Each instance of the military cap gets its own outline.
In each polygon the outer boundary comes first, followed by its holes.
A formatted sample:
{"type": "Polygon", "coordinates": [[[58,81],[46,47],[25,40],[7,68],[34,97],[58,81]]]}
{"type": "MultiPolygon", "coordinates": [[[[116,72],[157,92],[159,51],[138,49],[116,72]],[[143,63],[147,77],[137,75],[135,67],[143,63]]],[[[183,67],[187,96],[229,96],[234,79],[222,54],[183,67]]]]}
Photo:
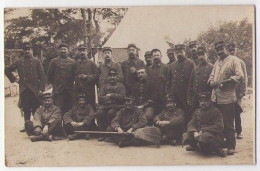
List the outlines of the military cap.
{"type": "Polygon", "coordinates": [[[81,98],[85,98],[86,100],[86,96],[85,93],[79,93],[77,97],[77,99],[81,98]]]}
{"type": "Polygon", "coordinates": [[[199,47],[198,47],[197,51],[200,52],[204,52],[205,53],[206,52],[206,48],[201,46],[199,47]]]}
{"type": "Polygon", "coordinates": [[[202,92],[200,93],[199,94],[199,100],[208,100],[206,101],[210,100],[211,96],[211,93],[209,92],[202,92]]]}
{"type": "Polygon", "coordinates": [[[114,75],[118,75],[118,73],[116,69],[112,68],[108,71],[108,76],[114,75]]]}
{"type": "Polygon", "coordinates": [[[198,45],[198,42],[196,40],[194,41],[189,42],[189,47],[193,46],[194,45],[198,45]]]}
{"type": "Polygon", "coordinates": [[[109,51],[113,52],[112,51],[112,48],[110,47],[103,47],[102,50],[102,52],[109,51]]]}
{"type": "Polygon", "coordinates": [[[52,93],[48,92],[44,92],[42,96],[43,100],[44,99],[52,98],[52,96],[53,98],[52,93]]]}
{"type": "Polygon", "coordinates": [[[126,96],[125,98],[126,102],[128,100],[133,100],[134,102],[135,98],[134,97],[130,95],[131,96],[126,96]]]}
{"type": "Polygon", "coordinates": [[[23,49],[32,48],[32,47],[31,43],[27,42],[23,44],[23,49]]]}
{"type": "Polygon", "coordinates": [[[151,56],[151,54],[152,56],[151,51],[146,51],[144,56],[148,56],[147,55],[151,56]]]}
{"type": "Polygon", "coordinates": [[[133,43],[129,44],[128,44],[127,50],[128,49],[131,47],[135,48],[135,49],[139,50],[139,48],[133,43]]]}
{"type": "Polygon", "coordinates": [[[217,49],[217,48],[225,46],[225,42],[221,40],[221,41],[216,42],[215,45],[215,49],[217,49]]]}
{"type": "Polygon", "coordinates": [[[228,44],[228,49],[232,49],[230,50],[235,49],[236,46],[235,43],[232,42],[228,44]]]}
{"type": "Polygon", "coordinates": [[[185,45],[183,44],[177,44],[179,45],[175,45],[175,51],[178,50],[184,50],[185,49],[185,45]]]}
{"type": "Polygon", "coordinates": [[[167,48],[167,54],[169,54],[174,53],[174,49],[173,48],[169,48],[168,50],[167,48]]]}
{"type": "Polygon", "coordinates": [[[60,44],[58,47],[59,49],[63,47],[69,48],[68,47],[68,45],[64,43],[60,44]]]}
{"type": "Polygon", "coordinates": [[[87,49],[87,47],[83,44],[82,44],[78,46],[78,49],[87,49]]]}

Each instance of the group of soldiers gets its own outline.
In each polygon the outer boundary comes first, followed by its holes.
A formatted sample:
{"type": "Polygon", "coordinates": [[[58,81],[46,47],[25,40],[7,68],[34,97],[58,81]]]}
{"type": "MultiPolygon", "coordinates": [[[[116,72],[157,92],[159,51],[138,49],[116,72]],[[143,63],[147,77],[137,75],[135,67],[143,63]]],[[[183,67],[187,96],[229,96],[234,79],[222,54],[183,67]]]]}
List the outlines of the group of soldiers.
{"type": "MultiPolygon", "coordinates": [[[[120,135],[133,134],[136,130],[147,127],[157,127],[160,131],[160,139],[162,144],[170,144],[174,146],[187,143],[186,151],[193,151],[198,150],[204,153],[216,153],[223,157],[234,154],[236,145],[234,122],[236,120],[237,139],[242,139],[242,131],[240,113],[242,113],[241,100],[245,95],[247,83],[247,77],[245,63],[235,55],[236,49],[234,43],[227,44],[223,41],[215,42],[215,49],[218,55],[218,59],[214,65],[208,62],[206,48],[199,45],[197,41],[191,41],[188,46],[192,58],[187,58],[185,45],[179,44],[167,50],[169,60],[167,64],[161,63],[162,55],[160,49],[155,49],[145,52],[146,65],[138,56],[139,48],[134,44],[129,44],[127,48],[128,58],[120,64],[113,61],[113,51],[111,47],[101,48],[104,55],[104,62],[98,66],[92,60],[87,57],[87,47],[81,44],[78,48],[77,58],[73,59],[68,56],[68,44],[61,44],[58,48],[59,56],[51,60],[48,68],[47,77],[44,73],[43,67],[39,59],[32,56],[31,45],[25,43],[23,57],[5,68],[5,73],[11,82],[19,83],[20,97],[19,107],[24,111],[25,131],[30,137],[31,141],[47,140],[52,141],[56,135],[66,135],[70,141],[81,138],[88,139],[92,137],[91,131],[110,132],[116,132],[120,135]],[[52,92],[45,91],[45,82],[52,83],[52,92]],[[16,69],[18,73],[18,78],[13,73],[16,69]],[[79,132],[90,131],[87,134],[79,132]],[[227,146],[227,151],[222,150],[227,146]]],[[[116,142],[121,147],[139,144],[132,138],[114,138],[105,134],[99,134],[98,141],[116,142]]]]}

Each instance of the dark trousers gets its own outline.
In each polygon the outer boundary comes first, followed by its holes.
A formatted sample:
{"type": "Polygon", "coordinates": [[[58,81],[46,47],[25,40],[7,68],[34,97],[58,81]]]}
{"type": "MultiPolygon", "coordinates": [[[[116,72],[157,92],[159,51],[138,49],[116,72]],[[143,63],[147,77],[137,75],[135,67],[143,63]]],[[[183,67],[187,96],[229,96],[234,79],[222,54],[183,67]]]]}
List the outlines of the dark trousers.
{"type": "Polygon", "coordinates": [[[235,110],[235,103],[230,103],[228,104],[217,104],[216,106],[221,112],[223,117],[224,125],[224,135],[226,139],[228,149],[235,149],[236,145],[235,132],[234,126],[235,110]]]}
{"type": "Polygon", "coordinates": [[[212,133],[206,132],[202,133],[200,136],[195,139],[193,135],[193,133],[187,132],[183,134],[183,140],[188,144],[193,147],[193,148],[198,149],[204,154],[211,154],[209,153],[216,152],[220,147],[221,149],[221,145],[223,142],[222,138],[214,135],[212,133]]]}
{"type": "MultiPolygon", "coordinates": [[[[52,135],[63,136],[62,128],[61,123],[58,119],[57,121],[54,121],[50,126],[49,124],[48,131],[48,135],[52,135]]],[[[25,123],[25,129],[28,136],[32,135],[36,135],[34,131],[35,127],[34,129],[33,122],[29,120],[28,119],[25,123]]]]}
{"type": "Polygon", "coordinates": [[[31,115],[35,115],[33,114],[35,113],[37,109],[40,105],[39,101],[33,92],[28,88],[25,90],[24,90],[20,96],[21,100],[21,107],[24,113],[24,119],[25,121],[30,120],[31,115]]]}
{"type": "Polygon", "coordinates": [[[183,130],[184,132],[183,126],[167,126],[163,127],[159,127],[161,131],[162,136],[166,136],[166,141],[169,142],[173,140],[179,140],[179,142],[182,138],[183,130]]]}
{"type": "Polygon", "coordinates": [[[240,105],[240,104],[237,103],[239,102],[235,103],[235,130],[237,134],[241,134],[242,130],[241,118],[241,114],[243,111],[240,105]]]}
{"type": "Polygon", "coordinates": [[[97,109],[96,117],[99,130],[104,131],[108,128],[107,127],[111,125],[111,122],[114,118],[115,117],[118,110],[118,109],[111,108],[107,109],[103,108],[102,107],[101,105],[100,108],[97,109]]]}
{"type": "Polygon", "coordinates": [[[54,105],[60,108],[61,110],[62,116],[72,108],[73,102],[72,96],[72,92],[70,92],[67,90],[63,90],[63,91],[59,93],[54,95],[54,105]]]}
{"type": "Polygon", "coordinates": [[[149,107],[146,108],[142,111],[144,111],[144,115],[145,115],[148,122],[148,125],[151,126],[153,125],[153,119],[155,114],[154,109],[155,108],[149,107]]]}

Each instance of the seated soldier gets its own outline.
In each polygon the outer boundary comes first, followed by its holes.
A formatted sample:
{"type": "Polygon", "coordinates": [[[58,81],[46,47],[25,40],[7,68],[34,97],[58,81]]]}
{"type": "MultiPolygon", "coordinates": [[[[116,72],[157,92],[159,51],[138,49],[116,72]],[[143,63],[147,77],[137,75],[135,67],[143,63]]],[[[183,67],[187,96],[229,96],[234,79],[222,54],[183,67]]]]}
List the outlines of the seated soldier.
{"type": "Polygon", "coordinates": [[[138,68],[137,71],[137,77],[138,79],[131,88],[131,95],[134,96],[135,100],[135,105],[143,108],[144,114],[146,117],[149,125],[151,126],[153,123],[154,112],[153,103],[153,97],[150,95],[152,94],[151,91],[150,83],[147,79],[147,75],[145,69],[146,68],[138,68]]]}
{"type": "Polygon", "coordinates": [[[78,96],[78,104],[72,107],[73,108],[63,115],[64,126],[65,130],[68,135],[68,138],[69,140],[73,140],[81,138],[85,138],[87,141],[90,137],[90,135],[88,134],[78,133],[74,133],[74,131],[91,131],[97,129],[95,123],[95,114],[93,109],[92,106],[86,103],[86,97],[84,93],[80,93],[78,96]]]}
{"type": "Polygon", "coordinates": [[[61,110],[57,107],[53,105],[53,98],[51,94],[52,93],[44,93],[43,96],[43,105],[40,106],[33,117],[32,121],[28,119],[25,123],[25,129],[27,134],[32,142],[37,141],[46,141],[44,140],[52,141],[53,139],[53,135],[62,135],[61,118],[61,110]]]}
{"type": "Polygon", "coordinates": [[[196,110],[193,116],[191,121],[188,124],[187,128],[187,132],[183,134],[183,145],[186,141],[189,145],[186,149],[188,151],[193,151],[198,150],[202,152],[204,154],[209,154],[213,152],[216,152],[219,156],[224,157],[226,157],[226,153],[221,147],[223,143],[223,135],[224,125],[222,115],[220,111],[216,108],[210,100],[210,93],[208,92],[203,92],[199,94],[199,98],[200,108],[196,110]]]}
{"type": "MultiPolygon", "coordinates": [[[[120,110],[124,105],[124,100],[126,92],[125,93],[125,88],[123,84],[118,82],[118,74],[116,69],[110,69],[108,75],[108,84],[104,84],[98,93],[99,103],[100,104],[97,110],[96,117],[98,126],[100,131],[105,131],[107,127],[111,124],[112,119],[116,116],[116,112],[120,110]]],[[[99,141],[103,141],[105,137],[101,137],[100,136],[99,141]]]]}
{"type": "Polygon", "coordinates": [[[154,118],[154,122],[156,126],[160,128],[162,135],[162,143],[165,144],[169,144],[175,146],[181,143],[182,135],[184,130],[185,118],[184,111],[181,109],[176,107],[176,103],[170,98],[167,98],[167,100],[166,109],[154,118]]]}
{"type": "Polygon", "coordinates": [[[123,135],[114,139],[115,142],[118,143],[119,147],[124,147],[133,145],[137,145],[140,141],[139,141],[132,136],[132,133],[137,129],[145,127],[147,123],[147,120],[142,110],[134,106],[134,98],[130,96],[125,98],[125,107],[118,111],[115,118],[111,121],[111,126],[107,128],[108,132],[112,131],[116,131],[123,135]],[[126,135],[124,136],[123,136],[124,133],[126,135]]]}

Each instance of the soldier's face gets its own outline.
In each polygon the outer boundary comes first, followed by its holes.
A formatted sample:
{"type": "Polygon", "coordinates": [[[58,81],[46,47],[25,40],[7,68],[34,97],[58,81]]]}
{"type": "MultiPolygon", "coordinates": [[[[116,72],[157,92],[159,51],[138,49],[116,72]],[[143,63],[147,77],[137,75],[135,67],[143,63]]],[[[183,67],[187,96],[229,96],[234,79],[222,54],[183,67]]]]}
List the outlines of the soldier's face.
{"type": "Polygon", "coordinates": [[[137,70],[137,76],[139,80],[144,80],[146,78],[146,74],[145,69],[139,69],[141,70],[137,70]]]}
{"type": "Polygon", "coordinates": [[[108,79],[111,84],[115,83],[117,79],[117,75],[116,74],[113,74],[109,75],[108,79]]]}
{"type": "Polygon", "coordinates": [[[65,56],[68,55],[68,48],[66,47],[61,47],[59,51],[61,56],[65,56]]]}
{"type": "Polygon", "coordinates": [[[235,48],[229,48],[229,51],[230,55],[235,55],[235,50],[236,52],[235,48]]]}
{"type": "Polygon", "coordinates": [[[86,103],[86,102],[85,98],[79,98],[78,101],[78,103],[80,107],[84,107],[86,103]]]}
{"type": "Polygon", "coordinates": [[[25,55],[28,56],[32,54],[32,49],[30,48],[25,48],[24,51],[25,55]]]}
{"type": "Polygon", "coordinates": [[[112,57],[112,52],[110,51],[105,51],[104,54],[105,58],[104,56],[106,62],[107,62],[111,61],[112,57]]]}
{"type": "Polygon", "coordinates": [[[185,57],[185,51],[183,50],[176,50],[175,55],[179,61],[183,60],[185,57]]]}
{"type": "Polygon", "coordinates": [[[205,108],[209,106],[210,105],[210,101],[208,99],[208,101],[205,99],[203,99],[199,101],[199,103],[201,108],[205,108]]]}
{"type": "Polygon", "coordinates": [[[192,55],[196,55],[197,53],[197,51],[198,45],[191,45],[189,48],[190,52],[192,55]]]}
{"type": "Polygon", "coordinates": [[[206,59],[206,54],[203,52],[198,51],[198,59],[201,61],[205,61],[206,59]]]}
{"type": "Polygon", "coordinates": [[[176,104],[171,102],[166,105],[166,109],[169,111],[173,111],[176,107],[176,104]]]}
{"type": "Polygon", "coordinates": [[[126,108],[128,108],[129,109],[134,107],[134,101],[130,99],[127,99],[125,103],[126,108]]]}
{"type": "Polygon", "coordinates": [[[127,51],[130,58],[135,58],[137,55],[137,49],[133,47],[130,47],[130,49],[129,47],[127,51]]]}
{"type": "Polygon", "coordinates": [[[81,57],[85,57],[87,53],[87,49],[78,49],[78,53],[81,57]]]}
{"type": "Polygon", "coordinates": [[[168,53],[167,55],[170,61],[175,61],[175,57],[174,53],[168,53]]]}
{"type": "Polygon", "coordinates": [[[49,108],[53,103],[53,99],[52,98],[48,98],[43,100],[43,105],[47,108],[49,108]]]}
{"type": "Polygon", "coordinates": [[[162,57],[161,52],[157,51],[152,53],[154,63],[159,63],[160,62],[162,57]]]}
{"type": "Polygon", "coordinates": [[[148,65],[152,65],[153,61],[152,55],[146,55],[145,58],[145,60],[148,65]]]}
{"type": "Polygon", "coordinates": [[[226,57],[228,53],[226,47],[224,46],[220,46],[222,47],[218,47],[216,50],[217,53],[220,58],[222,58],[226,57]]]}

